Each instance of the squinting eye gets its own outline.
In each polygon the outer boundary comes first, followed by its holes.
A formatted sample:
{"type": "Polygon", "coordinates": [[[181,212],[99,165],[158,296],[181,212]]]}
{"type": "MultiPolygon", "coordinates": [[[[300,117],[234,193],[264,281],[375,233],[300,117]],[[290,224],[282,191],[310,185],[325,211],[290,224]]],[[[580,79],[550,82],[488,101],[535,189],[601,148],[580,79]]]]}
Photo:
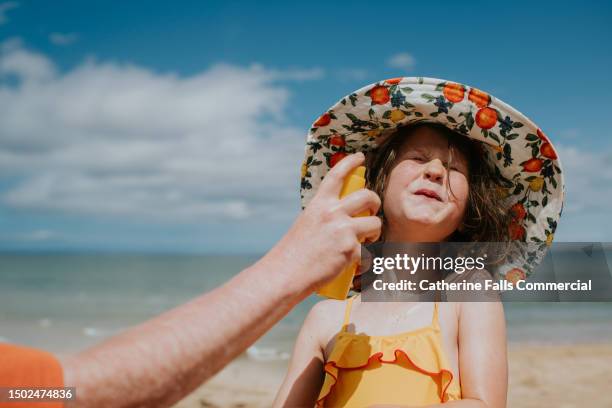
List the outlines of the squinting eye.
{"type": "Polygon", "coordinates": [[[460,172],[458,173],[466,174],[466,170],[463,168],[458,167],[456,166],[452,166],[451,169],[453,171],[460,172]]]}

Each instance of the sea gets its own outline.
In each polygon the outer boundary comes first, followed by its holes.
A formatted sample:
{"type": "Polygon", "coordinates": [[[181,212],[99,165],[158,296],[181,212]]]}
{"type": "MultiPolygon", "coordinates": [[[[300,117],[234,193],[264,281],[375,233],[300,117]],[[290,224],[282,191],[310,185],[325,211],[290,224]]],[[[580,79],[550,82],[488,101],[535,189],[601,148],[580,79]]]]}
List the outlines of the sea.
{"type": "MultiPolygon", "coordinates": [[[[197,255],[175,254],[87,253],[70,253],[0,252],[0,341],[36,347],[59,353],[68,353],[83,349],[218,287],[245,268],[258,260],[260,255],[197,255]]],[[[506,317],[509,342],[543,344],[612,343],[612,302],[509,302],[504,305],[506,317]]],[[[301,303],[247,351],[245,357],[255,360],[287,360],[299,329],[308,311],[320,298],[313,294],[301,303]]]]}

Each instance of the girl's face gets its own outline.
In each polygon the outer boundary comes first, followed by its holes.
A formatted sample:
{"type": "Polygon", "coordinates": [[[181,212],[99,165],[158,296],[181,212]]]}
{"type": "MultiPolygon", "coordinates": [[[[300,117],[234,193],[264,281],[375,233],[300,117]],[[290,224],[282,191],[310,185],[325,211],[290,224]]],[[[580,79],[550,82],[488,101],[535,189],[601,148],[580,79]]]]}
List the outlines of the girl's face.
{"type": "Polygon", "coordinates": [[[450,151],[448,139],[431,128],[425,126],[415,129],[402,145],[389,175],[384,197],[383,211],[387,222],[385,240],[395,242],[438,242],[443,241],[459,228],[462,222],[467,204],[469,188],[468,179],[468,164],[466,158],[458,149],[454,149],[452,162],[446,166],[450,151]]]}

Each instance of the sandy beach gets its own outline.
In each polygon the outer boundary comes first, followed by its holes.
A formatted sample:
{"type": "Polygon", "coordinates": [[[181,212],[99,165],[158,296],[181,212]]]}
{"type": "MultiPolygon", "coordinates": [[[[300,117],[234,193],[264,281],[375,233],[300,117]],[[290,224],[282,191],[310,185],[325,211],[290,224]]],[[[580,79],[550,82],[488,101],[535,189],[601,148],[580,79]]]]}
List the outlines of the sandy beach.
{"type": "MultiPolygon", "coordinates": [[[[521,343],[514,343],[509,346],[509,385],[508,408],[537,408],[550,407],[559,408],[590,407],[597,408],[612,407],[612,394],[608,392],[612,379],[612,344],[546,345],[532,345],[521,343]]],[[[261,362],[252,361],[245,357],[234,362],[210,381],[175,406],[177,408],[199,408],[206,407],[251,408],[270,407],[286,370],[287,361],[261,362]]]]}

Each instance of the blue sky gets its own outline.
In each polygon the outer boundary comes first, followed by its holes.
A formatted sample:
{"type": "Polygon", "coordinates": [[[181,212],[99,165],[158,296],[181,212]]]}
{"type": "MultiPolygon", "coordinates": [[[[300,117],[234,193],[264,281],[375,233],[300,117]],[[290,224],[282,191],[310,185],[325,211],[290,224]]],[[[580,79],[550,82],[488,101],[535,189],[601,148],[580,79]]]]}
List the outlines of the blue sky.
{"type": "Polygon", "coordinates": [[[292,5],[270,2],[146,2],[47,2],[9,1],[0,3],[0,106],[5,113],[0,114],[0,249],[119,250],[211,252],[261,252],[278,240],[298,213],[298,172],[305,135],[311,121],[342,96],[371,82],[394,76],[430,76],[462,82],[486,90],[522,111],[544,129],[557,147],[566,173],[567,207],[557,233],[557,241],[612,240],[612,140],[607,123],[612,92],[611,5],[605,2],[568,2],[560,3],[424,2],[302,2],[292,5]]]}

